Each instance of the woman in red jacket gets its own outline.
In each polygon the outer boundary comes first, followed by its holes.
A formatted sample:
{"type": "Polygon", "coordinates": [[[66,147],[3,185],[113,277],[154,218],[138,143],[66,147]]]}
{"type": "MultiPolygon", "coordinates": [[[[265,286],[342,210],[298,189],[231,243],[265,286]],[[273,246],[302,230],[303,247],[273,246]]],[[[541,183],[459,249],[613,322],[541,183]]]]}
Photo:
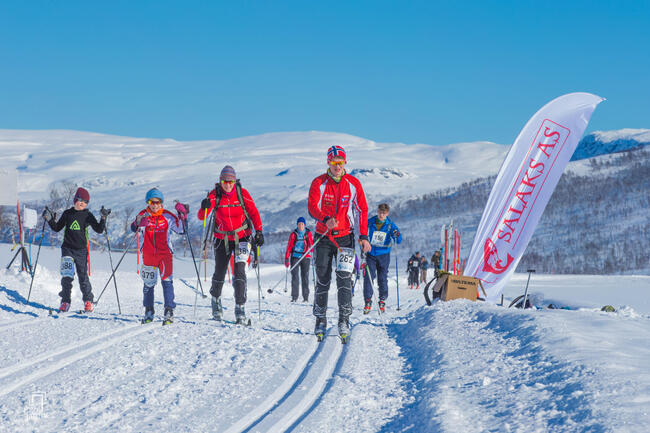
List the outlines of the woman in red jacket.
{"type": "Polygon", "coordinates": [[[222,320],[223,312],[221,300],[222,290],[225,281],[225,277],[231,254],[235,257],[233,284],[235,295],[235,312],[236,324],[247,324],[244,306],[246,302],[246,264],[252,250],[252,245],[262,246],[264,242],[261,218],[252,198],[246,189],[241,188],[234,169],[227,164],[222,170],[220,176],[220,184],[215,187],[202,202],[197,217],[202,220],[213,214],[215,251],[215,267],[210,292],[212,296],[212,312],[214,320],[222,320]],[[253,238],[252,234],[253,228],[256,232],[253,238]]]}

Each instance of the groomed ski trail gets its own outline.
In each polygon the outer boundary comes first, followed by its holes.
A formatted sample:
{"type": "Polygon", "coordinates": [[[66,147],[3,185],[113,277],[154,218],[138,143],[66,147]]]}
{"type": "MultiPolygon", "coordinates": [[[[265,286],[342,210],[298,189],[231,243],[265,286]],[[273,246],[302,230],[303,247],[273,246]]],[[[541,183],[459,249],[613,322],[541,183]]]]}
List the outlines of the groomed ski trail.
{"type": "Polygon", "coordinates": [[[44,355],[25,364],[21,365],[16,365],[2,370],[0,378],[22,370],[28,367],[48,360],[53,357],[72,351],[73,353],[60,359],[49,365],[30,374],[20,377],[10,384],[3,386],[0,390],[0,397],[4,396],[28,384],[52,374],[59,370],[87,357],[112,346],[127,339],[152,330],[151,327],[143,326],[138,324],[127,327],[127,333],[124,329],[114,330],[82,342],[83,345],[91,344],[108,336],[118,333],[122,334],[85,349],[74,351],[74,347],[69,346],[59,351],[44,355]]]}
{"type": "Polygon", "coordinates": [[[340,362],[343,356],[345,347],[340,341],[339,336],[332,333],[333,327],[329,327],[323,342],[317,342],[315,336],[311,336],[314,340],[310,351],[305,353],[296,365],[293,373],[266,400],[237,423],[227,429],[226,433],[261,431],[286,431],[299,419],[306,413],[321,396],[328,382],[332,380],[335,368],[340,362]]]}

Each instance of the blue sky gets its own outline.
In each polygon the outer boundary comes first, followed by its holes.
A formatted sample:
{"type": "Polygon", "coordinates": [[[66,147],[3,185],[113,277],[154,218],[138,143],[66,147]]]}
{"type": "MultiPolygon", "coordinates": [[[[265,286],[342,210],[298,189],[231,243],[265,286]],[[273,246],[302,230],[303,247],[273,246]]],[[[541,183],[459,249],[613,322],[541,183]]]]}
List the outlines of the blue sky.
{"type": "Polygon", "coordinates": [[[0,129],[71,129],[134,136],[186,139],[221,139],[278,131],[320,130],[349,133],[377,141],[440,144],[481,139],[510,144],[528,119],[542,105],[561,94],[577,91],[592,92],[609,99],[595,111],[589,129],[650,128],[650,1],[575,2],[489,1],[474,2],[396,1],[99,1],[17,1],[0,3],[0,129]]]}

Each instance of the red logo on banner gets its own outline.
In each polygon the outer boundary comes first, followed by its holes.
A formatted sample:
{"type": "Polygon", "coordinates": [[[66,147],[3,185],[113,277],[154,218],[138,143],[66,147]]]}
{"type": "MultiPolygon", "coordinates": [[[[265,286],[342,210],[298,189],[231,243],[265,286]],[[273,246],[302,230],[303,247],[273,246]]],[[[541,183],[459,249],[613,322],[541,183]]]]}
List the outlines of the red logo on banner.
{"type": "Polygon", "coordinates": [[[507,254],[505,266],[503,263],[502,259],[499,258],[498,253],[496,246],[492,240],[488,238],[484,245],[484,254],[483,271],[488,272],[495,274],[500,274],[506,271],[513,261],[513,257],[509,254],[507,254]]]}

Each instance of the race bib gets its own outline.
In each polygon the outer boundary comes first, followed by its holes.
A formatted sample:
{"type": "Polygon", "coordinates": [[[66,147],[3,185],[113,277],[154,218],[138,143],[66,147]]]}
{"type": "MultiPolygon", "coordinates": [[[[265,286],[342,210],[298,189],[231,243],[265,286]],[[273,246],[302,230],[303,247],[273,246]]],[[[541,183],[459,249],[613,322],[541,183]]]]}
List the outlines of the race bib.
{"type": "Polygon", "coordinates": [[[352,273],[354,270],[354,266],[355,258],[354,249],[350,248],[339,248],[337,256],[336,267],[336,271],[352,273]]]}
{"type": "Polygon", "coordinates": [[[143,264],[141,268],[140,274],[145,286],[148,287],[154,287],[157,282],[157,274],[158,276],[157,268],[153,266],[148,266],[143,264]]]}
{"type": "Polygon", "coordinates": [[[418,261],[414,261],[413,263],[412,261],[412,266],[413,268],[417,268],[419,267],[419,263],[418,261]]]}
{"type": "Polygon", "coordinates": [[[61,258],[60,273],[62,277],[74,278],[75,272],[75,267],[73,258],[69,256],[64,256],[61,258]]]}
{"type": "Polygon", "coordinates": [[[239,245],[239,249],[236,253],[235,260],[236,263],[245,263],[247,262],[251,252],[251,244],[248,242],[240,242],[239,245]]]}
{"type": "Polygon", "coordinates": [[[371,243],[372,246],[382,247],[385,246],[385,242],[387,234],[388,233],[384,232],[378,230],[374,232],[373,233],[371,243]]]}

